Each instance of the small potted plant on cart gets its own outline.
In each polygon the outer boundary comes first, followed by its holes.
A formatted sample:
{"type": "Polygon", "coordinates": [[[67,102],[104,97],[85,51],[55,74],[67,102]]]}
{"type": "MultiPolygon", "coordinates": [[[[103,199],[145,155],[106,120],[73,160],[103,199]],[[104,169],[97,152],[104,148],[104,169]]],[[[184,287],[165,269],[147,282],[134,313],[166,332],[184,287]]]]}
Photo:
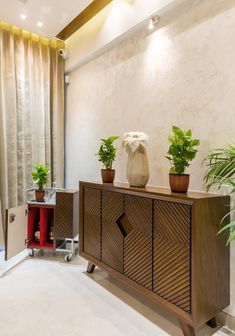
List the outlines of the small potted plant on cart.
{"type": "Polygon", "coordinates": [[[45,193],[45,189],[44,189],[48,181],[48,179],[49,169],[43,165],[39,163],[33,166],[34,170],[32,173],[32,179],[34,184],[38,187],[35,191],[35,197],[37,202],[44,202],[45,193]]]}
{"type": "Polygon", "coordinates": [[[190,175],[185,173],[186,168],[190,166],[190,162],[195,158],[197,151],[196,146],[199,146],[201,140],[192,138],[192,132],[190,129],[186,131],[181,130],[178,126],[172,126],[173,134],[169,136],[170,146],[166,158],[170,161],[171,165],[169,176],[169,180],[171,191],[181,193],[186,193],[188,190],[190,175]]]}

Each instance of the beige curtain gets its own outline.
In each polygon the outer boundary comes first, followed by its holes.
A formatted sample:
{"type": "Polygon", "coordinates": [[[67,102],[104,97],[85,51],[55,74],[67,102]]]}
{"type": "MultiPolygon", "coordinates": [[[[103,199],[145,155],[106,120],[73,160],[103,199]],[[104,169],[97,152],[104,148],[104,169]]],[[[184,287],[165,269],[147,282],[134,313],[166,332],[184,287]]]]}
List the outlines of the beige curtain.
{"type": "Polygon", "coordinates": [[[25,190],[32,186],[31,172],[33,164],[40,162],[50,168],[51,172],[49,184],[54,180],[59,187],[64,185],[64,160],[63,129],[64,115],[63,88],[64,61],[58,54],[58,49],[64,46],[59,42],[47,40],[35,35],[27,33],[0,22],[0,205],[0,247],[3,241],[4,221],[5,209],[25,203],[25,190]]]}

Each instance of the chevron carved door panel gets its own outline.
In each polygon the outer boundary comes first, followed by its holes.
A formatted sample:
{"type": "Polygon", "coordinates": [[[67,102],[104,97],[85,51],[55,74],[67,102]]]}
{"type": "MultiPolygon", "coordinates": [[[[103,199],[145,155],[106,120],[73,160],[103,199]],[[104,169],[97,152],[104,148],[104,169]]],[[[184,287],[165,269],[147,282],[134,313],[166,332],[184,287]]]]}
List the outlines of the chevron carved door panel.
{"type": "Polygon", "coordinates": [[[54,225],[54,232],[55,236],[57,239],[66,237],[67,238],[74,238],[73,225],[74,218],[73,217],[73,202],[74,194],[69,192],[62,192],[58,191],[57,193],[56,191],[56,201],[54,225]]]}
{"type": "Polygon", "coordinates": [[[150,199],[142,197],[125,195],[125,219],[130,229],[124,237],[124,275],[131,279],[137,283],[152,291],[152,207],[153,201],[150,199]]]}
{"type": "Polygon", "coordinates": [[[189,205],[157,200],[154,203],[154,240],[153,273],[153,291],[163,298],[189,313],[191,312],[191,296],[190,261],[191,257],[190,246],[190,214],[191,210],[189,205]]]}
{"type": "Polygon", "coordinates": [[[84,221],[83,219],[84,225],[84,251],[95,258],[99,260],[101,259],[101,233],[100,235],[101,229],[101,190],[86,187],[84,190],[84,221]]]}
{"type": "Polygon", "coordinates": [[[102,194],[102,262],[116,270],[123,273],[123,237],[122,228],[119,222],[123,215],[124,211],[124,196],[120,193],[109,191],[104,191],[103,189],[102,194]]]}

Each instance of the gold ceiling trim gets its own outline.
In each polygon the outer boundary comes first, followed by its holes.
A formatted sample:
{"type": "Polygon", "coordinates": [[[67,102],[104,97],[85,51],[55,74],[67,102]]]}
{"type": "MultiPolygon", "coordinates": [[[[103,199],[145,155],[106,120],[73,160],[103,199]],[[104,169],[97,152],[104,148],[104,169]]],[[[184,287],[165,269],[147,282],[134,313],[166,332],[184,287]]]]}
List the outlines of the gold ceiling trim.
{"type": "Polygon", "coordinates": [[[87,7],[76,17],[60,32],[59,31],[58,35],[55,37],[64,41],[67,39],[80,28],[97,14],[111,2],[113,0],[93,0],[89,6],[87,7]]]}

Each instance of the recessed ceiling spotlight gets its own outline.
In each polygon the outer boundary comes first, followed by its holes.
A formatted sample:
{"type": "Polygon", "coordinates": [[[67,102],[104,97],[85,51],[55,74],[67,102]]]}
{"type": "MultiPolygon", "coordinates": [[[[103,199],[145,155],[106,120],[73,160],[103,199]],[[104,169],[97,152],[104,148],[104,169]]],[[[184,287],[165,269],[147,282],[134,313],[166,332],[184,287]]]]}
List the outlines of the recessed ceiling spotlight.
{"type": "Polygon", "coordinates": [[[44,24],[40,21],[37,23],[38,27],[42,27],[43,25],[44,24]]]}
{"type": "Polygon", "coordinates": [[[21,14],[20,16],[22,20],[24,20],[28,17],[24,14],[21,14]]]}
{"type": "Polygon", "coordinates": [[[156,16],[151,17],[149,21],[148,29],[151,30],[153,30],[156,25],[160,20],[160,18],[157,14],[156,16]]]}

